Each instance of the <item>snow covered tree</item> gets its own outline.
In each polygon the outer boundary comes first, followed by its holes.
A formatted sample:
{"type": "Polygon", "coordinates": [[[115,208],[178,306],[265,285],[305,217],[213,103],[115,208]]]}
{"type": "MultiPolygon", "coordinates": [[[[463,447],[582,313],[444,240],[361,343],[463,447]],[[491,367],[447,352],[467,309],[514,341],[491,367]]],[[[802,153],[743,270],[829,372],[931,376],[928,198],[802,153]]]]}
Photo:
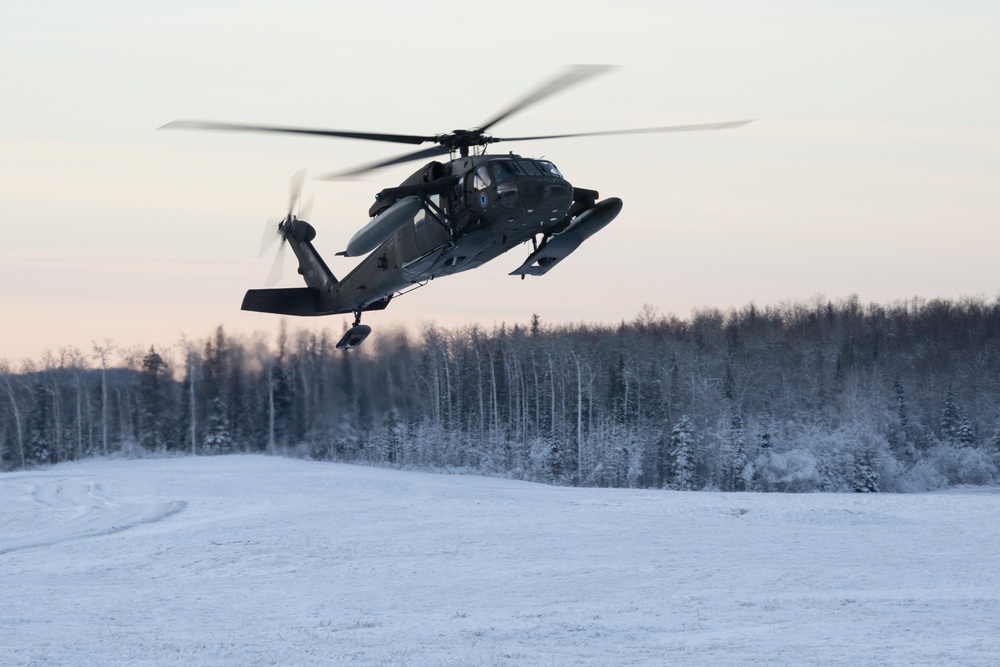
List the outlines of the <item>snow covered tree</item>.
{"type": "Polygon", "coordinates": [[[951,390],[949,389],[946,395],[942,409],[941,417],[939,425],[942,441],[946,443],[954,445],[960,443],[961,432],[962,416],[951,390]]]}
{"type": "Polygon", "coordinates": [[[227,406],[221,397],[216,396],[211,402],[207,420],[204,447],[208,453],[215,454],[231,453],[233,448],[233,442],[230,423],[227,412],[227,406]]]}
{"type": "Polygon", "coordinates": [[[38,378],[32,387],[32,407],[27,416],[27,435],[25,445],[25,463],[29,466],[34,466],[53,463],[52,440],[52,435],[50,423],[51,397],[42,380],[38,378]]]}
{"type": "Polygon", "coordinates": [[[201,423],[204,413],[200,407],[202,390],[201,379],[201,373],[202,365],[201,360],[193,344],[182,341],[185,353],[185,375],[180,388],[181,399],[176,417],[179,435],[179,444],[191,454],[197,454],[200,434],[203,427],[201,423]]]}
{"type": "Polygon", "coordinates": [[[655,488],[662,488],[666,483],[670,476],[671,461],[670,460],[670,438],[668,433],[663,432],[652,442],[650,461],[651,474],[650,477],[651,486],[655,488]]]}
{"type": "Polygon", "coordinates": [[[672,430],[670,441],[671,480],[669,486],[674,489],[681,490],[692,490],[696,488],[696,459],[695,442],[690,417],[684,413],[672,430]]]}
{"type": "Polygon", "coordinates": [[[151,345],[148,354],[143,356],[139,403],[139,443],[149,451],[164,451],[171,437],[168,426],[168,417],[172,408],[172,399],[170,392],[172,383],[167,364],[151,345]]]}
{"type": "Polygon", "coordinates": [[[547,449],[547,454],[545,462],[545,473],[548,480],[553,482],[563,480],[565,475],[565,467],[563,459],[564,452],[560,443],[559,439],[551,437],[546,439],[547,449]]]}
{"type": "Polygon", "coordinates": [[[722,459],[722,470],[721,489],[727,491],[746,491],[746,482],[745,473],[749,460],[745,438],[745,432],[742,418],[738,412],[734,411],[731,416],[729,426],[724,436],[722,459]]]}
{"type": "Polygon", "coordinates": [[[267,446],[269,451],[273,451],[276,446],[280,445],[284,446],[289,443],[289,435],[292,431],[292,394],[288,374],[285,368],[283,355],[280,354],[267,371],[268,413],[268,437],[267,446]]]}
{"type": "Polygon", "coordinates": [[[402,455],[405,448],[405,430],[404,425],[400,420],[398,411],[394,408],[387,411],[384,418],[379,441],[380,448],[377,461],[398,464],[402,462],[402,455]]]}
{"type": "Polygon", "coordinates": [[[772,446],[772,442],[773,418],[772,414],[768,411],[758,420],[757,437],[757,445],[760,450],[769,450],[772,446]]]}
{"type": "Polygon", "coordinates": [[[909,408],[904,391],[903,385],[897,377],[893,384],[897,414],[899,422],[900,431],[904,434],[909,425],[909,408]]]}
{"type": "Polygon", "coordinates": [[[628,487],[630,483],[629,478],[629,471],[631,455],[629,447],[629,443],[619,438],[608,454],[608,460],[607,462],[609,482],[612,487],[628,487]]]}
{"type": "Polygon", "coordinates": [[[107,374],[108,366],[108,358],[110,354],[115,348],[115,346],[111,339],[105,338],[102,346],[95,342],[93,343],[94,357],[100,360],[101,364],[101,439],[102,446],[101,451],[102,455],[107,455],[108,451],[109,419],[107,374]]]}
{"type": "Polygon", "coordinates": [[[895,399],[897,425],[887,435],[894,454],[899,460],[908,463],[914,463],[918,457],[918,451],[911,432],[910,417],[910,408],[901,381],[897,378],[893,384],[895,399]]]}
{"type": "Polygon", "coordinates": [[[5,452],[0,451],[4,455],[0,462],[1,468],[9,458],[22,469],[26,466],[25,446],[22,422],[21,411],[17,398],[17,393],[12,382],[10,368],[6,359],[0,359],[0,378],[4,380],[4,385],[12,410],[12,418],[14,422],[14,432],[16,437],[13,455],[9,455],[5,452]]]}
{"type": "Polygon", "coordinates": [[[851,487],[853,491],[861,493],[876,493],[880,491],[880,475],[878,471],[879,461],[877,453],[871,450],[866,450],[862,452],[856,452],[853,461],[851,487]]]}
{"type": "Polygon", "coordinates": [[[975,435],[971,421],[966,417],[962,417],[959,423],[957,435],[957,442],[960,446],[967,447],[972,447],[975,443],[975,435]]]}

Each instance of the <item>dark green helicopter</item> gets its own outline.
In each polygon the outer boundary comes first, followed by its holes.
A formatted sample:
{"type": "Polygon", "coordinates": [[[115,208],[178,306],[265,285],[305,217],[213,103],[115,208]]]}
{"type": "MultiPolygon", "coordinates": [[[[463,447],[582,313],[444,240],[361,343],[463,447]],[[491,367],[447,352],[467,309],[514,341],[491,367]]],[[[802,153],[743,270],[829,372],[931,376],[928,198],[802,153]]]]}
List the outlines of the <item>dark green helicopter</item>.
{"type": "Polygon", "coordinates": [[[479,127],[436,135],[405,135],[175,120],[162,128],[229,130],[290,133],[411,144],[434,143],[431,147],[328,176],[333,179],[354,176],[392,165],[448,155],[448,162],[430,161],[398,186],[381,190],[369,211],[371,221],[357,232],[339,255],[350,257],[368,255],[349,273],[338,281],[311,243],[317,233],[312,225],[294,215],[302,180],[301,172],[293,181],[289,214],[277,224],[277,236],[295,252],[306,288],[249,289],[242,303],[243,310],[301,316],[312,316],[354,313],[354,324],[336,346],[344,350],[358,346],[372,330],[360,323],[362,312],[384,309],[394,296],[429,280],[473,269],[529,240],[533,251],[511,275],[543,275],[619,214],[623,201],[614,197],[600,199],[597,191],[572,186],[551,161],[520,157],[514,153],[486,155],[486,147],[493,143],[590,136],[725,129],[739,127],[753,121],[742,121],[595,132],[500,138],[486,133],[493,125],[564,89],[611,68],[601,65],[575,66],[528,94],[479,127]]]}

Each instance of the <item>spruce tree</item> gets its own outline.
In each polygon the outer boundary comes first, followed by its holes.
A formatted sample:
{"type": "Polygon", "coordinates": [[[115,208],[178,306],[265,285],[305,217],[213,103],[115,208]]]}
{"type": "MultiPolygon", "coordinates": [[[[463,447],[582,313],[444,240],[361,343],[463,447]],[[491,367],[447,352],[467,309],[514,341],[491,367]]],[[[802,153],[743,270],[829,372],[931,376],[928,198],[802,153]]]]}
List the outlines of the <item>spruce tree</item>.
{"type": "Polygon", "coordinates": [[[867,450],[855,454],[852,473],[851,486],[853,491],[861,493],[876,493],[880,491],[880,475],[878,471],[879,459],[875,451],[867,450]]]}
{"type": "Polygon", "coordinates": [[[206,450],[212,454],[223,454],[231,452],[233,445],[230,421],[228,415],[227,405],[221,397],[217,396],[211,402],[204,443],[206,450]]]}
{"type": "Polygon", "coordinates": [[[898,426],[887,434],[894,453],[900,460],[909,463],[915,462],[919,456],[911,434],[909,405],[905,395],[903,385],[897,377],[893,384],[898,422],[898,426]]]}
{"type": "Polygon", "coordinates": [[[972,447],[975,443],[975,436],[973,426],[971,422],[967,417],[963,417],[959,424],[957,436],[957,441],[960,446],[965,447],[972,447]]]}
{"type": "Polygon", "coordinates": [[[731,418],[727,435],[724,467],[723,490],[732,491],[746,491],[746,481],[743,476],[748,460],[745,438],[745,432],[742,418],[738,412],[734,411],[731,418]]]}
{"type": "Polygon", "coordinates": [[[143,358],[140,391],[139,419],[140,425],[139,439],[142,446],[149,451],[164,451],[170,439],[167,424],[167,417],[171,409],[170,391],[171,383],[168,366],[152,345],[147,355],[143,358]]]}
{"type": "Polygon", "coordinates": [[[671,451],[670,449],[672,481],[669,487],[680,490],[693,490],[696,484],[695,475],[696,470],[695,451],[695,444],[690,417],[685,413],[678,421],[671,433],[671,451]]]}
{"type": "Polygon", "coordinates": [[[52,463],[52,441],[49,420],[51,408],[51,402],[49,393],[41,380],[37,380],[32,386],[33,405],[27,416],[27,435],[24,454],[26,466],[34,466],[52,463]]]}
{"type": "Polygon", "coordinates": [[[960,435],[962,420],[962,416],[953,395],[952,391],[949,389],[945,398],[939,425],[942,441],[948,444],[957,445],[960,441],[960,435]]]}
{"type": "Polygon", "coordinates": [[[545,460],[545,474],[548,482],[556,482],[561,481],[564,475],[563,454],[559,439],[554,437],[550,437],[546,439],[547,441],[547,454],[545,460]]]}

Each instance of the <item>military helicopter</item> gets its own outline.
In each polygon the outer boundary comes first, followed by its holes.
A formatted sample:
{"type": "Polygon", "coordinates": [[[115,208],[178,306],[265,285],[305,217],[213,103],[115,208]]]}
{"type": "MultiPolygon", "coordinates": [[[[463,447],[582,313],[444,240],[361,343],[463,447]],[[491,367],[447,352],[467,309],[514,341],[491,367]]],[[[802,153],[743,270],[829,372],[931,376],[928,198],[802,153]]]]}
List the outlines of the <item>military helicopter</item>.
{"type": "Polygon", "coordinates": [[[431,159],[398,186],[381,189],[369,211],[370,221],[351,238],[341,256],[367,256],[339,281],[312,245],[316,228],[294,213],[302,178],[293,179],[290,211],[277,225],[277,238],[292,248],[307,287],[248,290],[241,309],[300,317],[354,313],[354,323],[336,346],[343,350],[359,346],[372,330],[360,320],[363,312],[385,309],[393,297],[434,279],[473,269],[530,240],[533,252],[509,275],[542,276],[620,214],[623,200],[615,197],[600,199],[598,191],[572,186],[552,162],[513,154],[486,154],[487,147],[494,143],[592,136],[729,129],[746,125],[751,120],[607,131],[500,138],[486,133],[492,126],[569,87],[612,68],[604,65],[576,65],[535,89],[480,126],[436,135],[408,135],[178,120],[159,129],[227,130],[300,134],[418,145],[431,142],[431,147],[326,176],[330,179],[353,177],[396,164],[431,159]],[[446,163],[432,159],[448,155],[446,163]]]}

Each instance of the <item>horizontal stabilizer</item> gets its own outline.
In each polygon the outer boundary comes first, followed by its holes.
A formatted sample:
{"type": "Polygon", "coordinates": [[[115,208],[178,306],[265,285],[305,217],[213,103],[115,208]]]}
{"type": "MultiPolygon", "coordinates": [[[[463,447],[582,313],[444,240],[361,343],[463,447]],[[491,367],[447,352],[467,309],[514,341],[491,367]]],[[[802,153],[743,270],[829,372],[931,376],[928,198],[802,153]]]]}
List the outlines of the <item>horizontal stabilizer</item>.
{"type": "Polygon", "coordinates": [[[257,289],[248,290],[241,306],[241,310],[299,316],[309,316],[318,315],[319,290],[311,287],[295,288],[257,289]]]}

